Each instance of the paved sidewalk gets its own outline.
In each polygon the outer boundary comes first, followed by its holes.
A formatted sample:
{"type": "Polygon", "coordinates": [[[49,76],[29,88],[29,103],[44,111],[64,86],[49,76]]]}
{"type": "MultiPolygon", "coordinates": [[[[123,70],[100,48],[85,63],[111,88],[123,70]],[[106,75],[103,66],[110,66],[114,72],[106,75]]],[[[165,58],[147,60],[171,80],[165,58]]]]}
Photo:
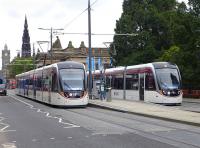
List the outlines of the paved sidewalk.
{"type": "Polygon", "coordinates": [[[110,102],[98,100],[89,100],[89,105],[108,109],[113,110],[130,113],[144,116],[156,118],[165,120],[170,121],[182,123],[191,125],[200,126],[200,113],[198,113],[172,108],[166,106],[150,103],[141,102],[137,101],[115,100],[113,100],[110,102]]]}
{"type": "Polygon", "coordinates": [[[200,103],[200,98],[183,98],[183,101],[186,102],[196,103],[200,103]]]}

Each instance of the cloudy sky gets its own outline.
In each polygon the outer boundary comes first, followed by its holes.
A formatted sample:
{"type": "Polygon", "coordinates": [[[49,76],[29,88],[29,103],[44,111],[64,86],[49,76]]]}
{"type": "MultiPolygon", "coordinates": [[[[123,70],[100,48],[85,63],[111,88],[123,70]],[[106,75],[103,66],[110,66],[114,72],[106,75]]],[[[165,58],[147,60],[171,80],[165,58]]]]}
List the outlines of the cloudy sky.
{"type": "MultiPolygon", "coordinates": [[[[13,59],[17,54],[17,50],[21,50],[22,39],[24,24],[25,15],[27,16],[29,31],[30,39],[31,44],[35,43],[35,49],[39,48],[37,41],[50,41],[50,35],[49,31],[41,30],[37,28],[64,28],[64,32],[69,33],[87,33],[88,30],[87,11],[83,11],[87,9],[88,4],[88,0],[0,0],[0,16],[1,20],[0,27],[0,49],[3,50],[5,43],[11,51],[11,58],[13,59]]],[[[92,8],[91,14],[92,28],[92,33],[103,33],[110,34],[114,33],[115,24],[121,15],[122,11],[122,6],[123,0],[91,0],[92,8]]],[[[84,41],[86,46],[88,46],[88,37],[85,35],[71,35],[68,34],[59,36],[63,48],[67,47],[69,41],[71,41],[75,47],[79,47],[81,42],[84,41]]],[[[92,36],[92,47],[105,47],[104,42],[111,42],[114,36],[92,36]]],[[[46,52],[49,47],[48,44],[42,44],[42,50],[46,52]]],[[[56,35],[53,36],[53,42],[56,39],[56,35]]],[[[1,59],[0,61],[0,68],[1,66],[1,59]]]]}
{"type": "MultiPolygon", "coordinates": [[[[0,49],[3,50],[5,43],[11,51],[11,56],[12,58],[17,55],[17,50],[21,50],[22,39],[24,24],[25,14],[27,18],[31,43],[35,43],[35,47],[38,48],[37,41],[50,41],[50,35],[49,31],[40,30],[37,28],[65,28],[64,32],[69,33],[87,33],[88,29],[87,12],[88,0],[18,0],[0,0],[0,16],[1,20],[0,29],[0,49]]],[[[122,12],[122,4],[123,0],[91,0],[91,4],[94,3],[92,7],[91,15],[92,25],[92,33],[114,33],[115,23],[120,16],[122,12]]],[[[59,35],[63,48],[67,47],[69,41],[71,40],[75,47],[79,47],[81,42],[84,41],[87,47],[88,37],[85,35],[59,35]]],[[[104,42],[108,42],[112,41],[112,36],[92,36],[92,47],[105,47],[104,42]]],[[[48,45],[44,44],[41,48],[46,52],[48,48],[48,45]]],[[[57,38],[54,34],[53,41],[57,38]]]]}

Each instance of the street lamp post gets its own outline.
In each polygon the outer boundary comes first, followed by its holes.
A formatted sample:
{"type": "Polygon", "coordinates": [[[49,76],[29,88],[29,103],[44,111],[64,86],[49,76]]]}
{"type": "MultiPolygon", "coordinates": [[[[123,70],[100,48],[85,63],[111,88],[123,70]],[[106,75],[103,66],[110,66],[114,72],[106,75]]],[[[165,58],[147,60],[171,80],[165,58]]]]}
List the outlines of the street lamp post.
{"type": "Polygon", "coordinates": [[[91,47],[91,15],[90,11],[91,13],[90,0],[88,0],[88,36],[89,50],[89,99],[92,99],[92,77],[91,62],[91,52],[92,54],[91,47]]]}
{"type": "Polygon", "coordinates": [[[53,59],[51,58],[53,58],[52,51],[52,46],[53,42],[52,44],[53,32],[51,31],[56,30],[63,30],[65,29],[61,28],[56,29],[51,27],[52,28],[39,28],[37,29],[44,30],[50,30],[50,51],[51,61],[51,65],[53,63],[53,59]]]}
{"type": "Polygon", "coordinates": [[[52,60],[52,43],[53,45],[52,40],[52,26],[50,30],[51,31],[50,34],[50,51],[51,61],[51,65],[53,63],[52,60]]]}

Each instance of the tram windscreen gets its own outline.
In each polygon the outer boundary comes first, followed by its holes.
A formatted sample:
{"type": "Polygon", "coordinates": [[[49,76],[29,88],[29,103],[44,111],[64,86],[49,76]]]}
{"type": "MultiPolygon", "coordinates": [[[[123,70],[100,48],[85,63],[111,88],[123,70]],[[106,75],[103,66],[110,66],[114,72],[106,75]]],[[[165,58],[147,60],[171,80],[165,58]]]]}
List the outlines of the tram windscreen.
{"type": "Polygon", "coordinates": [[[61,69],[60,72],[60,78],[62,87],[64,91],[75,90],[83,90],[84,88],[84,73],[83,69],[61,69]]]}
{"type": "Polygon", "coordinates": [[[0,84],[3,84],[3,79],[0,78],[0,84]]]}
{"type": "Polygon", "coordinates": [[[5,84],[0,84],[0,88],[2,89],[3,88],[4,89],[6,87],[5,84]]]}
{"type": "Polygon", "coordinates": [[[162,89],[166,90],[167,89],[180,89],[180,80],[179,75],[177,69],[167,68],[163,68],[161,69],[156,69],[156,73],[159,85],[161,88],[162,89]]]}

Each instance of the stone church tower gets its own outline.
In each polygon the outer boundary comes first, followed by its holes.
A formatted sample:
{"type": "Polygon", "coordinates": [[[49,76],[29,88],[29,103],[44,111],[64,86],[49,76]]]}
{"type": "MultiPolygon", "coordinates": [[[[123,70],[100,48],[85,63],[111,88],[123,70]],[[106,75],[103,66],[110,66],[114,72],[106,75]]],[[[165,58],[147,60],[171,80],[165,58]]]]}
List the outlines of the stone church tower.
{"type": "Polygon", "coordinates": [[[5,44],[4,49],[2,51],[2,70],[6,69],[7,66],[10,62],[10,50],[8,50],[7,44],[5,44]]]}
{"type": "Polygon", "coordinates": [[[22,42],[21,57],[31,57],[31,53],[30,38],[28,29],[28,25],[26,15],[25,18],[24,29],[23,33],[22,42]]]}

